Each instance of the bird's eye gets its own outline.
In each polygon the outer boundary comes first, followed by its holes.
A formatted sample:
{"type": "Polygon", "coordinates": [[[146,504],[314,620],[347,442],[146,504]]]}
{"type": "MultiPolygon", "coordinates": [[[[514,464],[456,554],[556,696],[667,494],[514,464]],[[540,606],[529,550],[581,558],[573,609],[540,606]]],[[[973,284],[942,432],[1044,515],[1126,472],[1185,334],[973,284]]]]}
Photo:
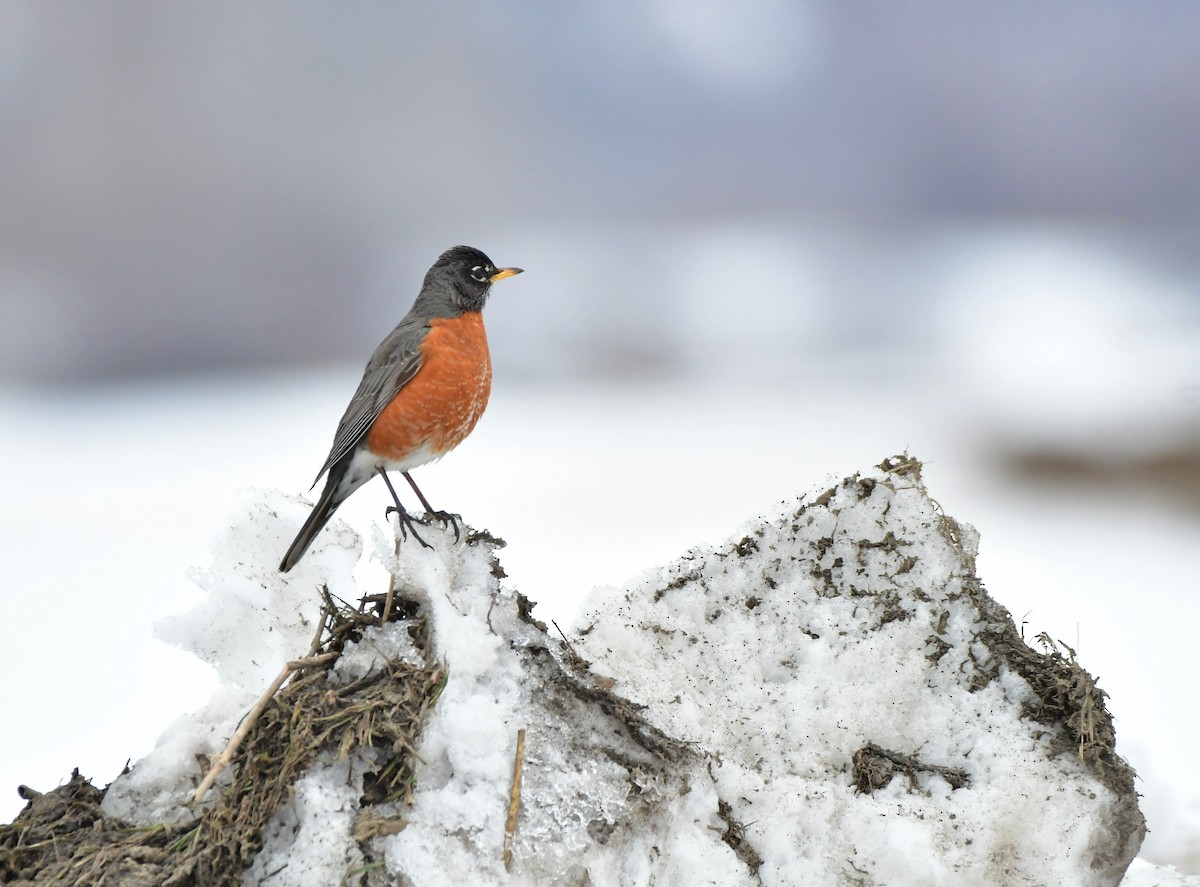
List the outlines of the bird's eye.
{"type": "Polygon", "coordinates": [[[487,280],[488,276],[486,270],[483,266],[474,266],[471,270],[471,277],[478,282],[483,282],[487,280]]]}

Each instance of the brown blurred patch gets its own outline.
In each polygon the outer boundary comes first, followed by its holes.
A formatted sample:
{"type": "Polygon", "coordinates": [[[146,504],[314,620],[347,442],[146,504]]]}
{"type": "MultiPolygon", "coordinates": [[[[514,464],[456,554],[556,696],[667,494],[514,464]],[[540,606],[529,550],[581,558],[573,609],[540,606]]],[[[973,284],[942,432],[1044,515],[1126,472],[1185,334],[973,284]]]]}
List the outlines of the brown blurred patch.
{"type": "Polygon", "coordinates": [[[1200,438],[1183,441],[1175,446],[1144,454],[1101,454],[1052,449],[1012,450],[1000,454],[998,459],[1003,472],[1021,481],[1085,487],[1097,491],[1116,494],[1135,492],[1149,493],[1163,499],[1173,506],[1200,514],[1200,438]]]}

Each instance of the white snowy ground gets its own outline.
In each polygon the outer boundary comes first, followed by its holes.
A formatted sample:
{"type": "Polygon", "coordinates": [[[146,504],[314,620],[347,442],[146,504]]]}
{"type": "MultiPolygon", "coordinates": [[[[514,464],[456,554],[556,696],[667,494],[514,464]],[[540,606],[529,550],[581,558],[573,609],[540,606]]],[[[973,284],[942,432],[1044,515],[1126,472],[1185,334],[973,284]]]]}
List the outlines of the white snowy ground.
{"type": "MultiPolygon", "coordinates": [[[[639,570],[666,562],[696,543],[714,542],[788,495],[841,476],[906,447],[927,460],[926,481],[948,513],[973,523],[983,533],[979,569],[990,591],[1033,635],[1043,630],[1070,643],[1107,691],[1117,719],[1119,750],[1137,769],[1149,828],[1142,858],[1195,870],[1200,836],[1200,792],[1184,737],[1197,735],[1200,717],[1179,702],[1178,677],[1200,667],[1194,632],[1200,613],[1191,553],[1200,550],[1200,527],[1152,500],[1127,502],[1016,487],[982,469],[976,440],[956,420],[957,404],[931,390],[814,392],[799,384],[745,389],[674,385],[620,389],[567,385],[552,391],[524,391],[499,384],[487,419],[459,452],[419,474],[428,496],[509,540],[501,556],[512,583],[539,603],[538,616],[568,621],[583,595],[597,584],[622,585],[639,570]]],[[[206,703],[214,685],[212,673],[189,655],[152,639],[152,623],[196,604],[202,595],[184,576],[184,565],[208,565],[210,546],[247,485],[301,491],[327,447],[326,418],[339,416],[353,367],[301,379],[264,377],[71,398],[4,397],[3,459],[12,468],[2,521],[9,627],[2,667],[20,679],[5,681],[2,706],[9,726],[0,738],[0,783],[6,821],[21,808],[14,786],[52,787],[77,766],[101,785],[116,775],[127,757],[140,758],[177,714],[206,703]],[[87,460],[77,456],[83,434],[87,460]]],[[[366,488],[342,512],[367,537],[385,505],[383,489],[366,488]]],[[[360,569],[359,580],[382,588],[382,568],[360,569]]]]}

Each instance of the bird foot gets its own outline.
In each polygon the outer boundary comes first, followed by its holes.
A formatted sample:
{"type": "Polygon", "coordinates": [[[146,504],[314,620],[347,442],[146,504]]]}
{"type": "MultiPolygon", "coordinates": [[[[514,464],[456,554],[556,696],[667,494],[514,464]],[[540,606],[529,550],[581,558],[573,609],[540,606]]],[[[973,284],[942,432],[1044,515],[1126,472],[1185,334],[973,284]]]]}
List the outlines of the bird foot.
{"type": "Polygon", "coordinates": [[[393,513],[397,514],[402,541],[407,539],[410,532],[420,545],[431,550],[433,547],[420,536],[416,529],[414,519],[404,509],[393,506],[388,506],[385,511],[385,518],[389,517],[393,513]]]}
{"type": "Polygon", "coordinates": [[[435,520],[441,523],[444,527],[452,527],[455,535],[455,544],[461,540],[461,535],[459,523],[461,520],[461,515],[454,514],[441,510],[438,511],[427,511],[422,521],[424,524],[431,524],[435,520]]]}

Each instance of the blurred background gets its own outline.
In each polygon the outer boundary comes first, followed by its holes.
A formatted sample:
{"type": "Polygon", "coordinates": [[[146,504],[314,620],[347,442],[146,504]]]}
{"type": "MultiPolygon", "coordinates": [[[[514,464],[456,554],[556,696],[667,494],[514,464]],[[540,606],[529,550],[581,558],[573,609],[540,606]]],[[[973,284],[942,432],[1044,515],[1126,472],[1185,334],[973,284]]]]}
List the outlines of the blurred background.
{"type": "MultiPolygon", "coordinates": [[[[716,542],[773,503],[911,447],[936,498],[983,534],[980,574],[1018,621],[1067,641],[1111,694],[1123,751],[1139,771],[1151,829],[1144,855],[1200,873],[1200,782],[1184,757],[1200,720],[1177,696],[1200,667],[1193,634],[1200,612],[1200,174],[1200,7],[1183,0],[1012,2],[1000,5],[813,0],[456,3],[6,2],[0,5],[0,449],[10,479],[0,505],[0,547],[14,639],[0,659],[7,671],[38,677],[5,686],[0,702],[25,727],[1,741],[0,814],[17,813],[16,782],[51,785],[77,763],[101,785],[208,688],[193,662],[151,640],[152,621],[194,600],[187,577],[247,485],[305,491],[370,351],[409,307],[425,270],[445,247],[466,242],[529,272],[496,288],[487,313],[497,380],[490,412],[467,445],[421,475],[430,499],[507,538],[511,580],[563,621],[593,585],[616,584],[701,542],[716,542]]],[[[368,534],[384,501],[370,490],[344,510],[368,534]]]]}

